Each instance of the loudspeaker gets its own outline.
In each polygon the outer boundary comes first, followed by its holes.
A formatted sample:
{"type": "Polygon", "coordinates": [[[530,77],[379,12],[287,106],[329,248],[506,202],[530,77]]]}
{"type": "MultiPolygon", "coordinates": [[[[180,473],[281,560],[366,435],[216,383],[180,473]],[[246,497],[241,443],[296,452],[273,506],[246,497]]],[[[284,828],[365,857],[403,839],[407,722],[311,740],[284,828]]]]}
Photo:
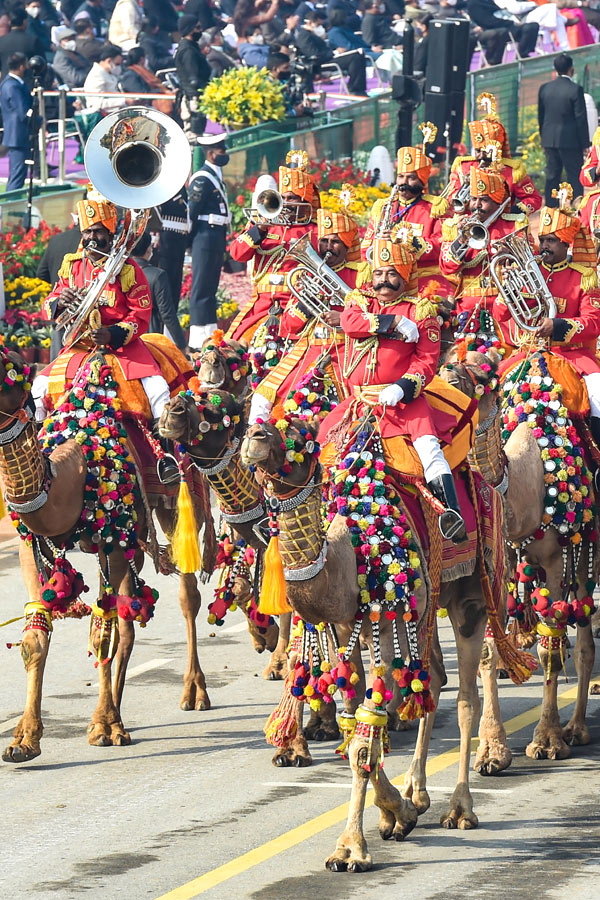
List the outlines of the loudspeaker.
{"type": "Polygon", "coordinates": [[[445,151],[446,139],[444,133],[447,122],[449,126],[450,160],[457,154],[453,146],[461,141],[463,128],[465,96],[464,92],[455,92],[444,94],[426,92],[425,96],[424,117],[425,121],[431,121],[437,126],[438,130],[435,147],[430,148],[430,152],[435,149],[436,153],[436,158],[441,159],[445,151]],[[440,147],[440,153],[436,152],[440,147]]]}
{"type": "Polygon", "coordinates": [[[396,74],[392,76],[391,87],[392,92],[391,95],[393,100],[408,102],[417,106],[423,101],[422,89],[421,84],[418,79],[412,76],[406,76],[402,74],[396,74]]]}
{"type": "Polygon", "coordinates": [[[469,61],[469,21],[460,19],[445,19],[443,20],[434,20],[429,24],[426,81],[425,92],[438,93],[448,93],[464,91],[469,61]]]}

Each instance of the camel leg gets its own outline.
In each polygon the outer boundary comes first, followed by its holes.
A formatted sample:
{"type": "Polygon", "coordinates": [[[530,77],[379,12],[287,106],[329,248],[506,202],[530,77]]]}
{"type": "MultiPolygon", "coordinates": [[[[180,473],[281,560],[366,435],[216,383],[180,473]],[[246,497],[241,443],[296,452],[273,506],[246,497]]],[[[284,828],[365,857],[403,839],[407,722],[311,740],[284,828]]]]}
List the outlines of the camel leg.
{"type": "MultiPolygon", "coordinates": [[[[113,699],[111,680],[111,660],[107,660],[97,666],[99,678],[99,697],[97,706],[87,730],[88,734],[88,744],[95,746],[119,746],[131,744],[131,738],[129,734],[124,728],[119,711],[113,699]]],[[[92,648],[97,652],[101,639],[101,629],[93,624],[92,629],[92,648]]],[[[118,641],[118,625],[113,619],[110,623],[110,628],[117,629],[117,643],[118,641]]],[[[102,642],[109,640],[106,634],[102,642]]]]}
{"type": "Polygon", "coordinates": [[[339,739],[340,735],[340,731],[337,722],[337,708],[335,702],[323,703],[319,710],[311,710],[310,716],[307,725],[304,729],[304,737],[308,740],[313,740],[318,742],[335,741],[339,739]]]}
{"type": "Polygon", "coordinates": [[[479,668],[482,682],[483,694],[483,708],[479,728],[479,744],[474,765],[475,771],[482,775],[494,775],[510,766],[512,759],[512,754],[506,742],[506,734],[501,716],[498,695],[497,672],[498,654],[494,639],[486,638],[483,645],[479,668]]]}
{"type": "Polygon", "coordinates": [[[290,639],[292,613],[285,613],[279,617],[279,636],[276,647],[271,656],[269,664],[263,672],[261,676],[267,680],[284,680],[288,672],[288,662],[286,650],[290,639]]]}
{"type": "MultiPolygon", "coordinates": [[[[402,797],[412,800],[419,816],[430,807],[430,798],[426,788],[426,764],[430,740],[435,717],[435,712],[428,714],[419,721],[419,728],[412,762],[406,774],[402,790],[402,797]]],[[[431,679],[430,689],[437,709],[441,687],[442,680],[445,674],[442,661],[441,652],[437,654],[435,645],[432,649],[432,655],[430,667],[431,679]]]]}
{"type": "Polygon", "coordinates": [[[534,731],[532,742],[526,747],[526,755],[532,759],[564,759],[570,756],[570,749],[563,739],[557,703],[557,694],[558,676],[562,666],[559,651],[546,648],[538,640],[538,654],[543,671],[547,672],[549,659],[551,656],[551,669],[550,678],[545,681],[543,692],[542,710],[539,722],[534,731]]]}
{"type": "Polygon", "coordinates": [[[184,678],[184,686],[180,704],[181,710],[208,710],[212,707],[206,688],[205,676],[201,668],[197,650],[197,643],[196,620],[201,604],[201,598],[197,584],[196,576],[192,574],[180,575],[180,585],[179,600],[186,624],[188,655],[188,663],[184,678]]]}
{"type": "MultiPolygon", "coordinates": [[[[41,754],[40,742],[43,732],[41,713],[43,678],[46,660],[48,655],[50,638],[43,630],[32,629],[24,632],[21,648],[21,655],[26,669],[27,687],[25,706],[23,716],[15,729],[13,741],[3,752],[2,757],[5,762],[20,763],[33,759],[41,754]]],[[[18,546],[22,573],[30,601],[37,600],[39,589],[39,584],[33,554],[28,545],[21,541],[18,546]]]]}
{"type": "Polygon", "coordinates": [[[486,619],[484,609],[479,610],[478,606],[461,600],[448,605],[448,610],[455,636],[459,669],[458,720],[460,732],[460,755],[457,785],[451,798],[448,812],[441,817],[440,821],[443,827],[450,828],[469,829],[477,827],[478,819],[473,810],[473,802],[469,787],[469,771],[471,740],[475,722],[479,719],[480,703],[477,687],[477,673],[485,629],[486,619]]]}
{"type": "Polygon", "coordinates": [[[118,648],[115,657],[115,671],[113,681],[113,700],[116,707],[120,710],[125,683],[127,668],[133,648],[135,640],[135,630],[133,622],[127,622],[121,619],[118,621],[119,639],[118,648]]]}
{"type": "Polygon", "coordinates": [[[589,683],[595,657],[595,646],[591,626],[577,626],[577,638],[574,653],[574,659],[578,677],[577,696],[574,712],[569,721],[563,730],[563,739],[572,746],[589,744],[591,739],[585,720],[589,683]]]}

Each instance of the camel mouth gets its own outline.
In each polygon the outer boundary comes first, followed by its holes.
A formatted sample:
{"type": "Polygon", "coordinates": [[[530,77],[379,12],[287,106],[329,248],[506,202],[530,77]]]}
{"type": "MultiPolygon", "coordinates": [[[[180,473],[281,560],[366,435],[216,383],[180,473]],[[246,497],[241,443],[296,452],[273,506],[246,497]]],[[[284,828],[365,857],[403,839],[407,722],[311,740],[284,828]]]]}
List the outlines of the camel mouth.
{"type": "Polygon", "coordinates": [[[243,439],[240,452],[242,462],[245,466],[262,464],[269,458],[270,450],[266,435],[259,433],[252,435],[246,435],[243,439]]]}
{"type": "Polygon", "coordinates": [[[185,423],[185,416],[186,412],[185,403],[181,398],[176,397],[166,406],[160,417],[158,425],[158,432],[161,437],[172,440],[177,440],[183,434],[185,423]]]}
{"type": "Polygon", "coordinates": [[[225,376],[219,379],[213,373],[211,376],[201,377],[202,373],[200,372],[199,378],[200,384],[201,389],[215,389],[222,388],[225,382],[225,376]]]}

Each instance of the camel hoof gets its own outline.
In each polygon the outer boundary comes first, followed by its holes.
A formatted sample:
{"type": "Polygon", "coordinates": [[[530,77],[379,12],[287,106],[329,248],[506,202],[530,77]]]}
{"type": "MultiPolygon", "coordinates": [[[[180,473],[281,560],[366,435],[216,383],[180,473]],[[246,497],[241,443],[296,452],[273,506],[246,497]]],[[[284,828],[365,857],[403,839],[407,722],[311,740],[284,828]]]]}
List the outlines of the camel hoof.
{"type": "Polygon", "coordinates": [[[550,759],[548,760],[567,759],[570,755],[570,747],[558,736],[552,736],[548,735],[544,740],[533,740],[526,748],[526,753],[527,757],[536,760],[550,759]]]}
{"type": "Polygon", "coordinates": [[[130,734],[121,727],[117,728],[113,727],[111,735],[111,741],[113,746],[128,746],[132,743],[130,734]]]}
{"type": "Polygon", "coordinates": [[[289,755],[286,751],[282,753],[277,753],[272,759],[272,764],[277,767],[288,767],[292,765],[291,760],[289,755]]]}
{"type": "Polygon", "coordinates": [[[478,817],[474,813],[470,813],[468,816],[464,815],[461,816],[458,821],[458,828],[461,830],[471,830],[477,828],[479,823],[478,817]]]}
{"type": "Polygon", "coordinates": [[[325,865],[327,869],[331,871],[336,873],[343,872],[347,872],[347,863],[345,860],[338,858],[331,858],[326,861],[325,865]]]}
{"type": "Polygon", "coordinates": [[[371,867],[371,864],[369,862],[361,860],[352,860],[346,864],[347,868],[346,867],[347,872],[352,873],[359,873],[368,871],[371,867]]]}
{"type": "Polygon", "coordinates": [[[185,700],[180,703],[180,709],[184,711],[191,711],[193,710],[193,706],[191,704],[188,700],[185,700]]]}
{"type": "Polygon", "coordinates": [[[590,685],[589,693],[591,696],[600,695],[600,683],[594,683],[590,685]]]}
{"type": "Polygon", "coordinates": [[[588,729],[586,725],[574,725],[568,724],[563,730],[562,737],[566,744],[570,746],[581,746],[589,744],[591,741],[591,737],[588,729]]]}
{"type": "Polygon", "coordinates": [[[305,767],[312,765],[312,758],[299,754],[294,756],[291,764],[298,768],[305,767]]]}
{"type": "Polygon", "coordinates": [[[207,696],[206,699],[199,700],[196,704],[195,709],[199,711],[207,711],[211,709],[211,705],[210,701],[207,696]]]}
{"type": "Polygon", "coordinates": [[[322,727],[318,727],[315,729],[304,729],[303,733],[305,738],[308,740],[313,740],[317,742],[323,742],[336,741],[340,739],[340,734],[339,729],[336,725],[334,729],[326,729],[322,727]]]}
{"type": "Polygon", "coordinates": [[[4,751],[2,755],[3,762],[17,764],[29,761],[41,755],[41,750],[35,750],[19,744],[14,746],[8,746],[4,751]]]}
{"type": "Polygon", "coordinates": [[[508,768],[511,764],[512,760],[512,753],[508,747],[500,743],[494,742],[493,746],[486,743],[485,747],[480,744],[479,750],[474,765],[474,770],[482,776],[493,776],[508,768]]]}
{"type": "Polygon", "coordinates": [[[101,733],[95,736],[91,735],[88,741],[91,746],[104,747],[111,746],[111,741],[108,735],[101,733]]]}
{"type": "Polygon", "coordinates": [[[268,666],[263,675],[263,679],[271,681],[279,681],[284,680],[281,671],[274,669],[268,666]]]}
{"type": "Polygon", "coordinates": [[[451,814],[441,817],[440,822],[441,826],[449,830],[456,829],[458,825],[458,820],[451,814]]]}

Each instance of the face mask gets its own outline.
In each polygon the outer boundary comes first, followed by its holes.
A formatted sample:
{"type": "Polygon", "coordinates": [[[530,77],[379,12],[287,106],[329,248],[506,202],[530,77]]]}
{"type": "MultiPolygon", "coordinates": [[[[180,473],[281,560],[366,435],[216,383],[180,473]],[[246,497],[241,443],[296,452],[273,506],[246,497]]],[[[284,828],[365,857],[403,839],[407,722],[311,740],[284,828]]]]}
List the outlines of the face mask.
{"type": "Polygon", "coordinates": [[[230,159],[230,155],[226,152],[222,152],[217,155],[214,159],[214,164],[219,167],[223,167],[227,165],[230,159]]]}
{"type": "Polygon", "coordinates": [[[455,7],[457,4],[457,0],[446,0],[448,6],[453,7],[455,7]]]}
{"type": "Polygon", "coordinates": [[[41,9],[37,7],[30,7],[26,9],[27,12],[30,17],[35,18],[39,17],[41,9]]]}
{"type": "Polygon", "coordinates": [[[324,38],[326,34],[326,30],[324,26],[320,25],[314,28],[314,34],[320,38],[324,38]]]}
{"type": "Polygon", "coordinates": [[[278,80],[282,82],[286,82],[290,80],[291,72],[287,71],[283,71],[278,74],[278,80]]]}
{"type": "Polygon", "coordinates": [[[73,52],[76,50],[76,44],[75,40],[66,40],[68,41],[63,41],[61,45],[65,50],[73,52]]]}
{"type": "Polygon", "coordinates": [[[194,41],[199,41],[202,36],[202,32],[195,32],[191,34],[194,41]]]}
{"type": "Polygon", "coordinates": [[[113,75],[119,77],[122,73],[122,66],[117,64],[112,64],[111,69],[113,75]]]}
{"type": "Polygon", "coordinates": [[[253,44],[259,45],[263,45],[264,43],[264,36],[261,34],[257,35],[254,35],[248,38],[248,41],[253,44]]]}
{"type": "Polygon", "coordinates": [[[386,12],[386,8],[385,5],[381,4],[380,6],[379,4],[378,10],[380,14],[384,14],[386,12]]]}

